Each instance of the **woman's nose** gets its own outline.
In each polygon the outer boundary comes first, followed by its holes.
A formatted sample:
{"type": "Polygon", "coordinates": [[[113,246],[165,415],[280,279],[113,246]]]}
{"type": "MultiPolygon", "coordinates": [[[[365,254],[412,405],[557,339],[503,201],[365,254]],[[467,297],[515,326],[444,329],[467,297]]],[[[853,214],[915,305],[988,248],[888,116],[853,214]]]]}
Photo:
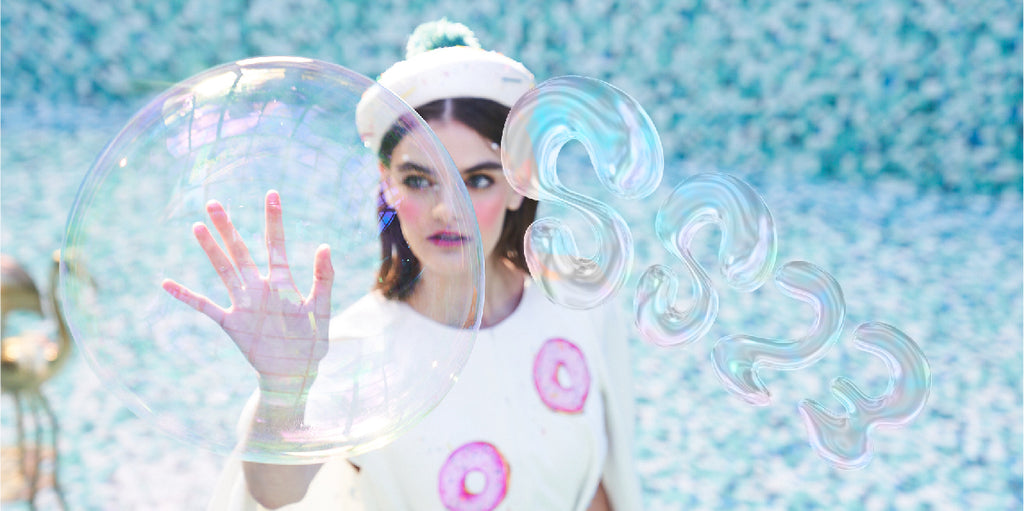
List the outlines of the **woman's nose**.
{"type": "Polygon", "coordinates": [[[454,218],[452,207],[444,200],[439,200],[432,209],[432,213],[435,219],[447,223],[451,222],[454,218]]]}

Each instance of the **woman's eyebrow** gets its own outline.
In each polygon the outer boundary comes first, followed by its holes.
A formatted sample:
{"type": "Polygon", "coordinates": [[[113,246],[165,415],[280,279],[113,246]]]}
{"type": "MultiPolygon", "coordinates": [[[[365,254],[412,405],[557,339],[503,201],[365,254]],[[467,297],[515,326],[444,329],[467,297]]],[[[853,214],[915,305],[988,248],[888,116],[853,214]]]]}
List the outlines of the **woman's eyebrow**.
{"type": "MultiPolygon", "coordinates": [[[[475,172],[495,170],[503,170],[502,166],[499,162],[491,161],[485,161],[460,171],[461,174],[470,174],[475,172]]],[[[396,169],[401,172],[413,172],[427,174],[434,174],[433,170],[429,168],[413,162],[403,162],[396,169]]]]}
{"type": "Polygon", "coordinates": [[[494,170],[503,170],[503,166],[499,162],[491,161],[487,161],[485,162],[479,163],[461,171],[464,174],[468,174],[481,171],[494,170]]]}
{"type": "Polygon", "coordinates": [[[397,170],[401,172],[414,172],[426,174],[433,174],[433,170],[413,162],[403,162],[398,166],[397,170]]]}

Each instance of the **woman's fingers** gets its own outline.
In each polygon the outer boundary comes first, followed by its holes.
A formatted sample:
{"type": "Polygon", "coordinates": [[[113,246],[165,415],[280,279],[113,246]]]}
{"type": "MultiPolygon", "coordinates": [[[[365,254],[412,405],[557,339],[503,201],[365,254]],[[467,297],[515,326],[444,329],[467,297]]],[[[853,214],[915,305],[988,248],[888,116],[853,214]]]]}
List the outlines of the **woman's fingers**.
{"type": "Polygon", "coordinates": [[[259,272],[244,242],[233,225],[222,205],[216,201],[210,201],[207,205],[207,212],[212,222],[223,240],[228,253],[238,269],[241,279],[247,283],[256,283],[260,277],[259,272]]]}
{"type": "Polygon", "coordinates": [[[286,256],[285,243],[281,201],[278,192],[272,190],[267,193],[265,204],[266,240],[269,260],[269,280],[272,287],[282,288],[288,286],[294,286],[286,256]]]}
{"type": "Polygon", "coordinates": [[[219,324],[223,325],[223,322],[226,312],[206,297],[195,293],[178,283],[169,279],[165,279],[162,284],[163,289],[176,299],[205,315],[219,324]]]}
{"type": "Polygon", "coordinates": [[[241,282],[230,259],[216,242],[207,227],[201,223],[196,223],[193,227],[193,233],[200,245],[207,255],[215,270],[227,288],[231,296],[234,298],[241,287],[241,282]]]}
{"type": "Polygon", "coordinates": [[[314,276],[314,281],[310,296],[313,302],[314,308],[314,314],[319,318],[329,318],[331,310],[331,288],[333,284],[334,276],[334,271],[330,256],[330,248],[325,244],[319,247],[315,253],[314,276]]]}

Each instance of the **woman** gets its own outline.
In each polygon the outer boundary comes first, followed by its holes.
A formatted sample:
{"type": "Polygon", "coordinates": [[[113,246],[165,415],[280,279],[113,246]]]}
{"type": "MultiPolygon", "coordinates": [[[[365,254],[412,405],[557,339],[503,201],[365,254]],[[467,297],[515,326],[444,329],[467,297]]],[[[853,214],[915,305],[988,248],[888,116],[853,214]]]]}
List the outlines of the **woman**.
{"type": "MultiPolygon", "coordinates": [[[[447,150],[465,182],[477,219],[485,262],[485,286],[481,326],[473,352],[452,390],[424,420],[386,447],[353,458],[316,465],[288,466],[248,462],[230,465],[211,509],[260,509],[294,504],[296,509],[555,509],[628,511],[640,508],[639,488],[632,467],[632,393],[623,323],[607,310],[569,311],[550,304],[530,282],[523,254],[523,235],[536,213],[536,202],[516,194],[504,178],[498,145],[509,109],[533,84],[533,76],[521,64],[499,54],[479,49],[467,28],[444,21],[420,26],[410,39],[410,55],[383,74],[378,81],[414,107],[447,150]],[[446,48],[426,43],[430,39],[445,41],[446,48]]],[[[391,118],[373,108],[372,97],[365,97],[356,116],[362,137],[381,159],[381,218],[394,218],[381,233],[384,258],[376,289],[329,323],[332,339],[360,318],[384,314],[403,317],[411,330],[445,334],[449,306],[433,292],[441,286],[475,292],[456,250],[475,235],[451,229],[451,210],[433,194],[434,176],[427,159],[391,118]]],[[[239,303],[267,303],[267,290],[294,289],[284,256],[279,197],[272,191],[267,198],[267,234],[271,271],[266,278],[260,277],[241,242],[227,243],[228,255],[221,252],[205,227],[196,226],[197,237],[232,293],[233,310],[226,312],[170,280],[164,286],[173,295],[219,322],[244,352],[259,339],[244,332],[253,315],[235,312],[239,303]],[[241,280],[230,270],[237,265],[241,280]]],[[[283,367],[275,360],[249,356],[260,377],[260,396],[251,427],[271,432],[301,424],[306,394],[317,373],[317,363],[283,367]]],[[[328,344],[329,293],[333,272],[326,246],[316,252],[316,283],[308,297],[270,303],[288,309],[308,331],[288,346],[316,363],[324,358],[328,344]]],[[[214,202],[209,208],[211,220],[225,240],[237,239],[223,209],[214,202]]]]}

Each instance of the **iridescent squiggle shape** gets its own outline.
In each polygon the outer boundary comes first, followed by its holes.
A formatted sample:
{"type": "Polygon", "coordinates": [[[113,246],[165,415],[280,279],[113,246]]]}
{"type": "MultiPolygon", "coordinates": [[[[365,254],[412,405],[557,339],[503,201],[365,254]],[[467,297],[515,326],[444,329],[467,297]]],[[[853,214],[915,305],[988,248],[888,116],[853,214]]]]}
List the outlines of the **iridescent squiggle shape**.
{"type": "Polygon", "coordinates": [[[767,406],[771,400],[770,393],[756,372],[763,367],[791,370],[805,367],[821,359],[827,351],[838,341],[845,318],[846,308],[841,286],[824,270],[806,261],[793,261],[785,264],[776,271],[775,280],[781,291],[788,296],[812,305],[815,313],[815,319],[808,333],[799,339],[789,340],[763,338],[740,334],[721,337],[712,350],[712,358],[716,374],[728,390],[750,404],[758,406],[767,406]]]}
{"type": "Polygon", "coordinates": [[[861,324],[854,332],[857,348],[879,356],[886,363],[891,376],[886,390],[880,397],[868,397],[850,379],[843,377],[835,378],[831,385],[832,394],[843,404],[846,413],[834,414],[815,400],[805,399],[800,402],[799,409],[809,434],[809,442],[818,454],[835,467],[842,469],[861,469],[870,462],[873,453],[867,440],[871,430],[878,426],[899,427],[911,422],[925,406],[930,389],[930,368],[926,358],[916,343],[908,336],[894,327],[878,321],[861,324]]]}
{"type": "Polygon", "coordinates": [[[709,224],[718,224],[722,232],[718,258],[725,280],[731,287],[744,292],[754,291],[769,279],[774,268],[777,252],[774,224],[770,211],[756,191],[741,179],[721,173],[703,173],[687,179],[676,188],[657,214],[655,226],[656,234],[668,251],[681,260],[691,276],[694,304],[686,311],[673,306],[679,281],[672,270],[662,265],[650,266],[641,277],[634,298],[637,325],[644,337],[655,344],[663,346],[689,344],[707,333],[718,314],[718,298],[707,273],[692,255],[690,245],[697,231],[709,224]]]}
{"type": "Polygon", "coordinates": [[[650,195],[661,182],[664,164],[662,146],[653,123],[639,104],[624,92],[602,81],[578,76],[566,76],[545,81],[522,97],[511,110],[503,134],[501,153],[506,177],[517,192],[531,198],[564,205],[580,213],[589,225],[598,248],[593,257],[580,257],[571,229],[555,218],[537,219],[526,232],[525,253],[530,272],[552,302],[571,308],[580,309],[592,308],[613,295],[625,282],[634,257],[634,247],[630,230],[619,213],[604,203],[574,192],[562,185],[556,173],[557,156],[563,145],[572,140],[578,140],[588,152],[597,175],[604,187],[619,197],[632,200],[650,195]]]}

